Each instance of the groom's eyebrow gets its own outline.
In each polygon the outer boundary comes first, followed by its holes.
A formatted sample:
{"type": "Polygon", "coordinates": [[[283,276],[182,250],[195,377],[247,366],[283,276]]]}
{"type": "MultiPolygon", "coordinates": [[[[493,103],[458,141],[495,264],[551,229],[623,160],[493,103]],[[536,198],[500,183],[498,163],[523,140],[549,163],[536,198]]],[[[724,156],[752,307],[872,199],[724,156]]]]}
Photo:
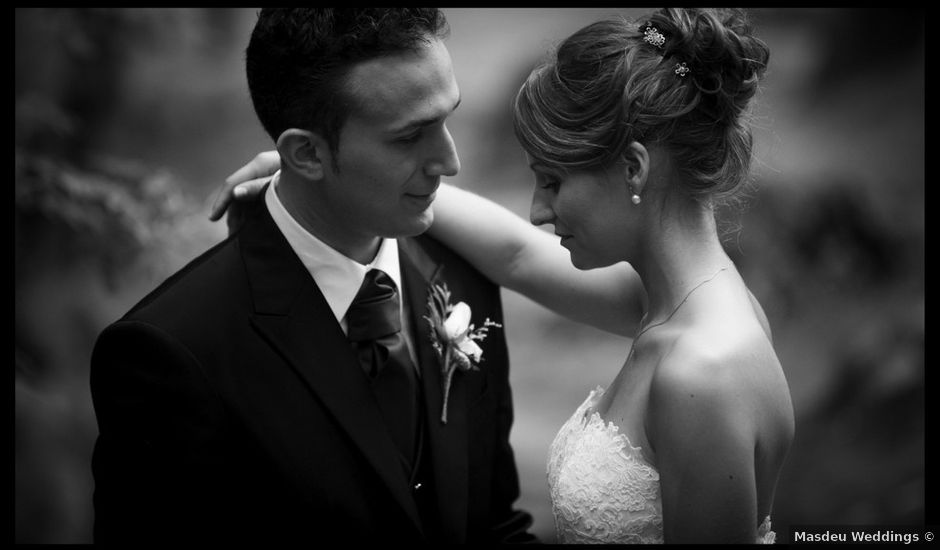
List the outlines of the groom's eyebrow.
{"type": "Polygon", "coordinates": [[[409,122],[398,128],[391,130],[391,133],[404,133],[408,131],[435,124],[441,121],[455,111],[461,102],[462,98],[458,97],[457,101],[447,114],[415,120],[409,122]]]}

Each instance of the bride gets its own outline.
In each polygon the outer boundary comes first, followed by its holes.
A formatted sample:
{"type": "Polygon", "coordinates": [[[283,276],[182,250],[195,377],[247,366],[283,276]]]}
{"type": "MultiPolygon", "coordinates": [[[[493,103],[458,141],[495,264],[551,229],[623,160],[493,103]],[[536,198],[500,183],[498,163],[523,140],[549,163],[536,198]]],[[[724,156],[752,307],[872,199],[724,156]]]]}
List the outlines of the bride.
{"type": "MultiPolygon", "coordinates": [[[[769,59],[769,49],[751,33],[742,13],[733,10],[662,9],[638,25],[622,20],[599,21],[563,40],[549,61],[532,72],[514,101],[514,128],[536,179],[530,216],[533,225],[552,224],[560,243],[495,203],[448,185],[439,187],[431,234],[457,251],[496,283],[519,292],[571,318],[632,338],[632,345],[618,374],[607,386],[592,390],[551,442],[547,472],[559,542],[646,543],[775,542],[770,520],[777,480],[794,433],[794,418],[788,385],[772,344],[771,331],[764,313],[720,243],[714,211],[718,202],[734,197],[748,177],[752,141],[746,124],[747,108],[769,59]],[[631,331],[631,301],[645,304],[637,332],[631,331]]],[[[235,185],[278,168],[277,152],[262,154],[231,177],[214,217],[224,211],[235,185]]],[[[241,196],[254,194],[258,180],[238,188],[241,196]]]]}

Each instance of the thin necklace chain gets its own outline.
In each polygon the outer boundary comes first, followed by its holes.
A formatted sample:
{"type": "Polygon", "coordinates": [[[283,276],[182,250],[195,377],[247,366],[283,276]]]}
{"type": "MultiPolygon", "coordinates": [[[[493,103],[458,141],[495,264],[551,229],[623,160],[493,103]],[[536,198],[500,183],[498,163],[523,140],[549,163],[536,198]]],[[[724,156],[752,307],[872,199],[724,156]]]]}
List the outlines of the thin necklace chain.
{"type": "Polygon", "coordinates": [[[634,342],[639,339],[641,335],[653,328],[664,324],[670,320],[684,303],[688,300],[692,293],[700,287],[714,279],[719,274],[727,269],[725,266],[716,272],[710,277],[697,285],[690,290],[682,300],[664,321],[650,325],[644,328],[637,333],[634,338],[634,342]]]}

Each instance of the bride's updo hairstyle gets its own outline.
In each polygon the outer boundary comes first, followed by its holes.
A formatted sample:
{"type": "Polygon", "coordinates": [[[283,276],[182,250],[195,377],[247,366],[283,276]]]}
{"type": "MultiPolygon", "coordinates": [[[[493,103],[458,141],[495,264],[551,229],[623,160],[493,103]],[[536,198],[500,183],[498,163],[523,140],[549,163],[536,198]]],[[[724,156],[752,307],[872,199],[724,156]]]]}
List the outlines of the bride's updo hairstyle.
{"type": "Polygon", "coordinates": [[[638,23],[621,19],[596,22],[576,32],[560,44],[548,61],[533,71],[516,96],[514,104],[514,130],[523,147],[535,160],[569,171],[602,169],[617,160],[631,141],[666,147],[688,186],[687,191],[696,198],[708,201],[733,195],[748,178],[753,140],[747,122],[747,109],[767,65],[770,49],[760,40],[752,36],[743,11],[727,9],[665,8],[638,23]]]}

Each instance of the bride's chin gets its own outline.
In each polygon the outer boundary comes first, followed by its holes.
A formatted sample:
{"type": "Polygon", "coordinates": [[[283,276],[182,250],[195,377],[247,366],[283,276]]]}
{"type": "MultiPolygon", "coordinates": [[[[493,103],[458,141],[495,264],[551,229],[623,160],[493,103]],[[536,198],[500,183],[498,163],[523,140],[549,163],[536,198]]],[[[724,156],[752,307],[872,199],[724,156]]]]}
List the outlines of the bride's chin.
{"type": "Polygon", "coordinates": [[[608,262],[600,261],[596,258],[590,258],[571,252],[570,255],[570,260],[573,266],[578,269],[584,271],[606,267],[613,265],[617,262],[608,262]]]}
{"type": "Polygon", "coordinates": [[[583,271],[593,269],[599,266],[590,263],[585,261],[585,259],[571,252],[570,256],[570,260],[573,266],[578,269],[583,271]]]}

